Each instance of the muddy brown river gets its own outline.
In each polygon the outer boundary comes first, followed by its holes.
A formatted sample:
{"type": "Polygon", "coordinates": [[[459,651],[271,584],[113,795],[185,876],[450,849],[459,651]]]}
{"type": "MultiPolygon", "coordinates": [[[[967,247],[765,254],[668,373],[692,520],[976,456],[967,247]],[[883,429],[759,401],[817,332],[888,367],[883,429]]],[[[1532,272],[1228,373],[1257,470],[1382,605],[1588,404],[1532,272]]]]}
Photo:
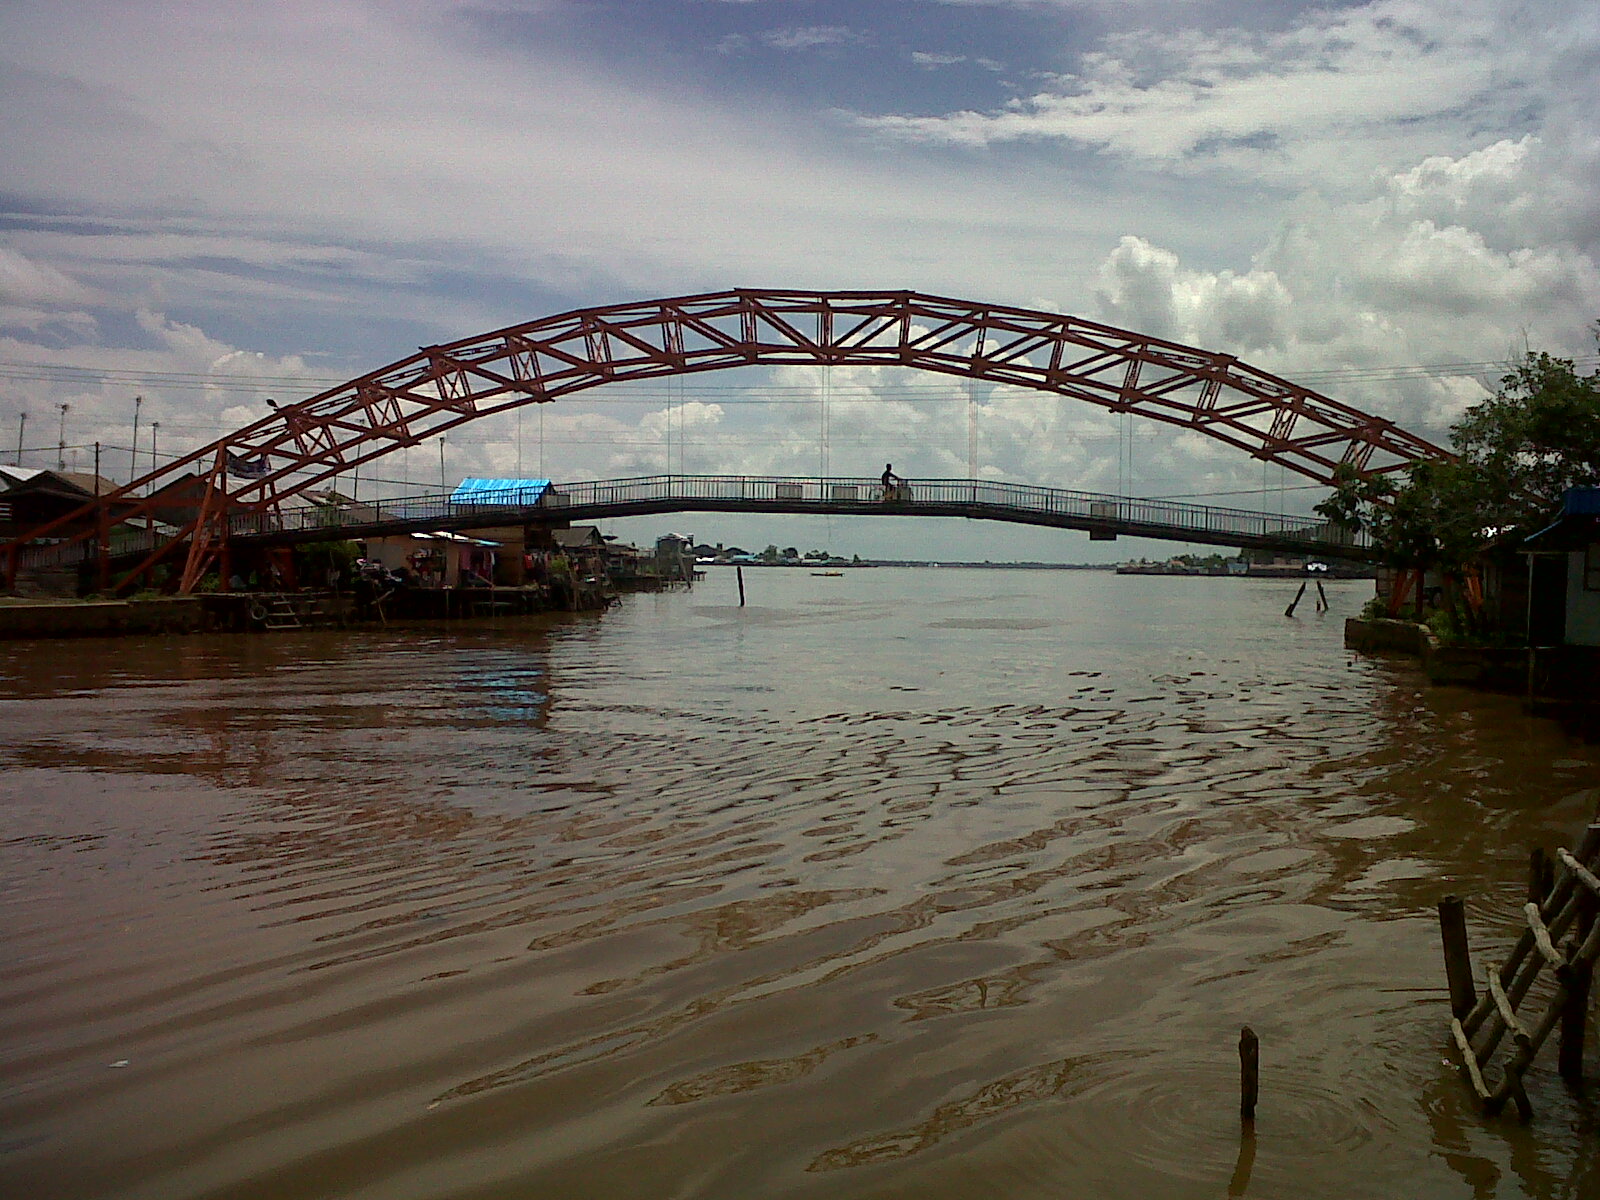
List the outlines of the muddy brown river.
{"type": "Polygon", "coordinates": [[[1600,800],[1600,755],[1511,699],[1426,686],[1409,663],[1352,656],[1340,636],[1371,584],[1330,584],[1332,612],[1284,618],[1290,582],[1116,576],[1104,572],[870,569],[821,578],[802,570],[748,571],[744,610],[725,570],[684,592],[632,597],[603,616],[332,633],[0,645],[0,1196],[22,1198],[793,1198],[1600,1197],[1600,1107],[1555,1078],[1552,1047],[1530,1079],[1533,1125],[1479,1116],[1445,1055],[1447,1008],[1433,906],[1445,891],[1466,894],[1479,959],[1512,940],[1530,844],[1572,844],[1600,800]],[[1261,1099],[1253,1137],[1240,1134],[1236,1042],[1243,1023],[1261,1035],[1261,1099]]]}

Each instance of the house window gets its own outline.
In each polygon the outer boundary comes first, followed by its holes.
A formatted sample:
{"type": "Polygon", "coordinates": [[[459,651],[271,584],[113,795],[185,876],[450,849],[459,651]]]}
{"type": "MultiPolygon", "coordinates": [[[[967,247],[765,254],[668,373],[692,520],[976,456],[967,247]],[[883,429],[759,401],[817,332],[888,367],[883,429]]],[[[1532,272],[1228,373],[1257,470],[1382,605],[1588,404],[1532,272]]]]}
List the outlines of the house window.
{"type": "Polygon", "coordinates": [[[1584,589],[1591,591],[1600,591],[1600,543],[1591,543],[1586,547],[1584,562],[1584,589]]]}

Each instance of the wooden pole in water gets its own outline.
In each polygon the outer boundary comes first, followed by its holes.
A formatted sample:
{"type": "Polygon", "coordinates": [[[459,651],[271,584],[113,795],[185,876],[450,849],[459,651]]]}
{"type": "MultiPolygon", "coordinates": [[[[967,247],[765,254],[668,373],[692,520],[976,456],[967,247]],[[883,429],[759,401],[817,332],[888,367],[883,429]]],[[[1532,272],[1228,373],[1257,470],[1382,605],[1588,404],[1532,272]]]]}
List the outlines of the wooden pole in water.
{"type": "Polygon", "coordinates": [[[1241,1083],[1240,1115],[1243,1122],[1253,1122],[1259,1091],[1259,1039],[1250,1027],[1246,1026],[1241,1029],[1239,1044],[1241,1083]]]}
{"type": "Polygon", "coordinates": [[[1464,1020],[1477,1004],[1465,920],[1464,900],[1452,893],[1444,897],[1437,905],[1452,1015],[1459,1020],[1464,1020]]]}
{"type": "Polygon", "coordinates": [[[1554,865],[1550,857],[1542,847],[1535,846],[1531,849],[1528,888],[1528,902],[1543,906],[1553,886],[1554,876],[1554,865]]]}
{"type": "Polygon", "coordinates": [[[1296,608],[1301,599],[1306,591],[1307,583],[1303,580],[1294,599],[1286,609],[1284,613],[1285,617],[1293,617],[1296,608]]]}
{"type": "Polygon", "coordinates": [[[742,572],[742,566],[736,566],[736,574],[738,586],[739,598],[739,607],[745,607],[745,591],[744,580],[742,572]]]}
{"type": "MultiPolygon", "coordinates": [[[[1561,1019],[1561,1038],[1558,1055],[1558,1072],[1563,1079],[1573,1084],[1582,1083],[1585,1029],[1595,962],[1591,959],[1579,965],[1572,966],[1566,982],[1566,1000],[1561,1019]]],[[[1589,936],[1596,919],[1597,900],[1586,887],[1581,887],[1578,915],[1574,931],[1573,952],[1589,936]]]]}

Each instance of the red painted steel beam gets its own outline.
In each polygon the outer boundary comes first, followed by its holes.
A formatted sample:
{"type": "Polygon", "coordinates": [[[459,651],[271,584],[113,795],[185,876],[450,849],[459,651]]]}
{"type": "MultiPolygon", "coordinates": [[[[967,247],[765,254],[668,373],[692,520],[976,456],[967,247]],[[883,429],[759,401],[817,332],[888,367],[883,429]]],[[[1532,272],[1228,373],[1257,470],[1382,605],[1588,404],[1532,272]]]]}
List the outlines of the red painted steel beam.
{"type": "MultiPolygon", "coordinates": [[[[278,411],[98,499],[100,507],[132,505],[133,516],[154,516],[164,502],[141,495],[192,474],[204,488],[197,516],[173,535],[190,543],[182,584],[190,590],[223,547],[229,512],[260,513],[344,471],[486,415],[566,396],[612,381],[695,373],[757,363],[892,364],[1048,392],[1200,432],[1318,482],[1329,483],[1341,463],[1370,474],[1394,471],[1418,459],[1448,459],[1448,452],[1373,415],[1216,353],[1065,315],[908,292],[742,289],[577,310],[433,347],[278,411]],[[267,464],[261,477],[234,479],[226,467],[235,460],[267,464]]],[[[28,557],[23,545],[91,514],[94,501],[6,546],[8,566],[28,557]]]]}

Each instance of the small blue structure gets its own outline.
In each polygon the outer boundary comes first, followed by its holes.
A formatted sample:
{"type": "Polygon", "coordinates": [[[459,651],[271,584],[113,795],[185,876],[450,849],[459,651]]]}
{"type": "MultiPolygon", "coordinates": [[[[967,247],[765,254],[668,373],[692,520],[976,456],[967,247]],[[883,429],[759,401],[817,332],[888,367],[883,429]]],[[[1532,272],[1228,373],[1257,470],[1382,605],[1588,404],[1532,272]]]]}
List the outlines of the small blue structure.
{"type": "Polygon", "coordinates": [[[455,505],[513,507],[528,507],[540,504],[552,490],[552,482],[547,479],[506,479],[464,478],[451,495],[450,502],[455,505]]]}
{"type": "Polygon", "coordinates": [[[1524,551],[1529,555],[1530,643],[1600,646],[1600,487],[1577,487],[1565,492],[1561,513],[1556,522],[1525,540],[1524,551]]]}

